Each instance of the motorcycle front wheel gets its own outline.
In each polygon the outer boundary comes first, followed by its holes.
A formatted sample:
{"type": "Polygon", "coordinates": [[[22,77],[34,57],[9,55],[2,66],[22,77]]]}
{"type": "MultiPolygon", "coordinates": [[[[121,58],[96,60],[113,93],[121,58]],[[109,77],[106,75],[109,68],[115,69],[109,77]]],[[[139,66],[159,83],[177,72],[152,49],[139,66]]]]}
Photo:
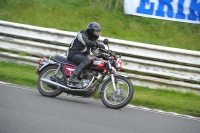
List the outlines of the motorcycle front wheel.
{"type": "Polygon", "coordinates": [[[111,78],[106,81],[103,85],[101,91],[101,99],[104,105],[108,107],[109,108],[118,109],[122,108],[128,104],[131,100],[133,96],[134,92],[134,89],[132,84],[130,80],[125,77],[121,76],[116,76],[115,78],[116,92],[114,89],[113,84],[111,78]]]}
{"type": "Polygon", "coordinates": [[[49,66],[43,70],[40,74],[38,78],[37,86],[38,90],[43,96],[54,97],[58,96],[59,95],[63,92],[62,88],[56,86],[45,82],[40,79],[43,78],[56,82],[58,82],[58,80],[63,78],[63,73],[62,71],[58,71],[58,72],[55,77],[54,73],[55,74],[58,67],[59,66],[49,66]]]}

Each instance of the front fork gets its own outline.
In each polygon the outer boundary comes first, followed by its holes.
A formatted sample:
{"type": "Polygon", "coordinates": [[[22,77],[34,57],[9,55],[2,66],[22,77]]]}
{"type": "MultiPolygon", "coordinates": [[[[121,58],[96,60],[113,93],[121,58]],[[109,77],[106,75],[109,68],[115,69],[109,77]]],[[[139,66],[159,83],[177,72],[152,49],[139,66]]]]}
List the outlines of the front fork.
{"type": "Polygon", "coordinates": [[[114,90],[117,91],[116,85],[115,82],[115,78],[114,74],[111,74],[111,78],[114,90]]]}
{"type": "Polygon", "coordinates": [[[114,90],[116,93],[117,89],[115,80],[115,76],[112,72],[112,67],[110,61],[108,61],[108,65],[111,76],[111,78],[114,90]]]}

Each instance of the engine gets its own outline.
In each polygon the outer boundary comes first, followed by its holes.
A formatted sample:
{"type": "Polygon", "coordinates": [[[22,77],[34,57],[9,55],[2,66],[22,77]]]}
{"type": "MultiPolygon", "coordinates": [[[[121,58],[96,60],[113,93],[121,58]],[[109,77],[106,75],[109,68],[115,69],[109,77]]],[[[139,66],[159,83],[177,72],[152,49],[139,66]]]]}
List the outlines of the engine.
{"type": "Polygon", "coordinates": [[[98,74],[98,73],[94,71],[90,70],[84,70],[81,74],[80,76],[81,80],[82,87],[86,87],[90,82],[95,75],[97,78],[98,74]]]}
{"type": "Polygon", "coordinates": [[[98,74],[98,73],[94,71],[90,70],[85,70],[81,73],[80,77],[81,79],[85,79],[92,80],[93,76],[96,76],[97,78],[98,74]]]}

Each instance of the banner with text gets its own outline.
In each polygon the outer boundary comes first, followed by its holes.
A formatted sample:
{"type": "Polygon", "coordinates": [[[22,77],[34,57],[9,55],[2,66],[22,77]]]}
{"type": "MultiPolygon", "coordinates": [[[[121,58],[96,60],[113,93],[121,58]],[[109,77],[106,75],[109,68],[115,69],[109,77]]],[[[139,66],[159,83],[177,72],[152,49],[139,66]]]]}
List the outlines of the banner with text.
{"type": "Polygon", "coordinates": [[[136,15],[139,16],[155,18],[160,19],[183,22],[200,24],[200,0],[124,0],[124,10],[126,14],[136,15]]]}

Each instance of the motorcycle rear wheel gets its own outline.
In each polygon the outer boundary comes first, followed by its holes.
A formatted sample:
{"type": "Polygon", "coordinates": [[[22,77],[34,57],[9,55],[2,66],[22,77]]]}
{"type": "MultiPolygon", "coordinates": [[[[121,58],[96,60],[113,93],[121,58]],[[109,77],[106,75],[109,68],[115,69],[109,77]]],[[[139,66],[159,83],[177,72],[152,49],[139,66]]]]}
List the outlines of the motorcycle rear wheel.
{"type": "Polygon", "coordinates": [[[108,107],[108,108],[117,109],[123,108],[125,106],[130,102],[132,98],[134,93],[134,89],[132,84],[130,80],[125,77],[121,76],[116,76],[115,78],[115,82],[117,91],[114,91],[114,90],[111,78],[110,80],[109,78],[103,85],[101,91],[101,99],[104,105],[108,107]]]}
{"type": "MultiPolygon", "coordinates": [[[[40,74],[38,78],[37,86],[38,90],[43,96],[54,97],[55,97],[59,95],[63,92],[63,89],[59,87],[57,87],[42,81],[41,78],[43,78],[50,79],[55,73],[58,67],[59,66],[49,66],[43,70],[40,74]]],[[[59,78],[62,78],[63,76],[63,72],[61,71],[60,70],[56,76],[59,78]]]]}

